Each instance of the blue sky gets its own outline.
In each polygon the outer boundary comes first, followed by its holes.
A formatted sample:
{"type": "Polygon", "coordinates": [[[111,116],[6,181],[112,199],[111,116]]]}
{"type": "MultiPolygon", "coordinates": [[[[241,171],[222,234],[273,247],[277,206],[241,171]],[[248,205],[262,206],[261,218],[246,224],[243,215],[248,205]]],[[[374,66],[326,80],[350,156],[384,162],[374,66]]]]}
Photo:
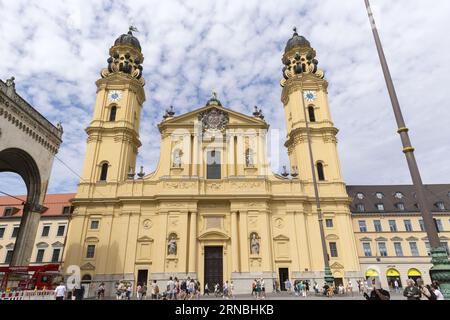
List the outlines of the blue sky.
{"type": "MultiPolygon", "coordinates": [[[[136,25],[140,32],[136,34],[140,41],[145,59],[143,63],[147,100],[144,105],[141,126],[141,146],[137,166],[143,165],[146,172],[153,171],[158,161],[159,133],[156,127],[168,106],[174,105],[177,115],[203,106],[214,89],[224,106],[248,114],[252,112],[254,104],[261,107],[271,128],[282,130],[279,150],[281,161],[271,165],[276,172],[288,160],[283,146],[284,120],[280,98],[281,58],[286,41],[291,37],[294,24],[316,49],[320,68],[325,70],[329,86],[330,107],[335,125],[340,131],[338,136],[340,159],[345,179],[348,184],[394,184],[411,183],[383,78],[363,0],[279,1],[146,1],[121,2],[117,1],[0,1],[1,18],[0,23],[0,77],[4,80],[15,75],[17,91],[53,123],[62,121],[64,128],[64,141],[58,156],[76,172],[81,172],[86,141],[85,129],[91,119],[95,97],[95,82],[108,57],[108,50],[118,36],[127,31],[130,24],[136,25]]],[[[372,6],[385,50],[422,174],[425,183],[450,183],[450,149],[448,144],[450,111],[447,95],[450,81],[450,38],[447,33],[450,28],[450,2],[445,0],[428,1],[418,0],[372,0],[372,6]]],[[[48,192],[75,192],[78,178],[55,160],[48,192]]],[[[12,193],[24,193],[23,182],[4,172],[0,177],[0,190],[12,193]]]]}

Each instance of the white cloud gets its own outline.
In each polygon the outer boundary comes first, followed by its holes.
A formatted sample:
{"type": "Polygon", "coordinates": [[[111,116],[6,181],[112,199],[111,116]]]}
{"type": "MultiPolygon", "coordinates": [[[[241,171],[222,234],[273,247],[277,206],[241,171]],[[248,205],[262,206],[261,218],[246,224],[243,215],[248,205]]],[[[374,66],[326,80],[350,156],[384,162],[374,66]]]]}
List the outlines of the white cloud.
{"type": "MultiPolygon", "coordinates": [[[[290,38],[292,25],[296,25],[317,51],[320,67],[325,69],[329,87],[330,106],[335,126],[339,128],[339,147],[341,163],[346,182],[352,184],[411,183],[396,128],[363,2],[359,0],[341,1],[142,1],[129,2],[107,1],[75,1],[55,2],[1,1],[0,45],[0,76],[3,80],[14,74],[18,92],[54,123],[62,120],[64,127],[64,142],[58,156],[77,172],[81,171],[86,138],[84,128],[90,123],[95,97],[95,80],[99,78],[99,71],[105,66],[109,48],[117,37],[132,23],[141,31],[137,34],[143,49],[147,100],[142,111],[140,162],[148,173],[158,164],[159,134],[156,126],[167,107],[173,104],[178,114],[190,111],[205,104],[213,88],[224,105],[241,112],[250,113],[254,105],[261,106],[271,127],[284,130],[284,116],[280,99],[281,58],[286,41],[290,38]]],[[[425,183],[446,183],[450,174],[450,151],[446,139],[450,134],[450,110],[447,106],[446,87],[450,80],[450,66],[447,53],[450,49],[450,40],[448,36],[450,3],[445,0],[430,3],[418,0],[378,0],[372,4],[382,40],[412,140],[425,183]]],[[[55,160],[49,192],[75,191],[78,178],[55,160]]],[[[1,175],[0,190],[6,187],[14,189],[11,178],[1,175]]],[[[281,165],[287,164],[286,151],[280,142],[281,165]]]]}

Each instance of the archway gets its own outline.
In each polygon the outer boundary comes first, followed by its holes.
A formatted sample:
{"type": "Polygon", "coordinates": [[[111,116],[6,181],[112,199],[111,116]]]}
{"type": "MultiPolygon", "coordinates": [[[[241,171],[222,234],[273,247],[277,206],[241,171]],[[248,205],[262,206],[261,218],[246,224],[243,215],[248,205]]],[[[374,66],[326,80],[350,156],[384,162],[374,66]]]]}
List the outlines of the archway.
{"type": "MultiPolygon", "coordinates": [[[[5,172],[10,172],[18,174],[23,180],[25,184],[27,192],[26,200],[23,206],[23,212],[20,226],[11,260],[11,265],[27,265],[33,249],[33,245],[40,217],[40,213],[43,212],[43,208],[40,204],[42,199],[41,198],[42,187],[39,169],[33,158],[26,151],[16,148],[9,148],[0,151],[0,173],[5,172]]],[[[9,190],[1,190],[6,192],[9,190]]]]}
{"type": "Polygon", "coordinates": [[[400,275],[400,273],[395,268],[391,268],[386,271],[387,284],[388,282],[389,287],[394,289],[398,287],[399,288],[403,287],[402,286],[400,275]],[[397,285],[395,285],[395,282],[397,282],[397,285]]]}
{"type": "Polygon", "coordinates": [[[414,268],[410,268],[408,271],[408,278],[414,280],[415,283],[417,283],[417,279],[421,278],[422,276],[421,272],[418,269],[414,268]]]}

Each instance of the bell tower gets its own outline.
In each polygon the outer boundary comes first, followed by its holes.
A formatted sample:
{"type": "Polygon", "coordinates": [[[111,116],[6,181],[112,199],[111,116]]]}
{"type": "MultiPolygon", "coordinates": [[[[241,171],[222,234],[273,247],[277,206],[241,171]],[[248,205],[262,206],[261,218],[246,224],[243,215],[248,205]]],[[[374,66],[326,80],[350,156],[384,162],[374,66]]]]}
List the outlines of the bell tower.
{"type": "Polygon", "coordinates": [[[107,68],[101,70],[101,78],[96,82],[97,88],[97,94],[93,117],[86,131],[88,135],[86,153],[81,183],[112,182],[118,182],[126,180],[129,172],[135,172],[136,160],[138,149],[141,145],[139,137],[139,130],[142,105],[145,100],[144,88],[145,83],[142,74],[142,63],[144,59],[138,39],[133,35],[134,27],[130,27],[128,33],[121,35],[110,49],[107,68]]]}
{"type": "Polygon", "coordinates": [[[328,83],[324,78],[324,72],[318,68],[318,62],[315,51],[306,38],[298,34],[294,27],[294,34],[287,42],[282,60],[284,66],[282,70],[283,78],[280,82],[283,89],[281,99],[283,103],[286,121],[287,137],[285,144],[287,148],[291,167],[291,171],[297,171],[299,179],[308,182],[312,182],[311,166],[309,156],[306,123],[308,121],[314,158],[316,174],[319,182],[343,182],[337,150],[337,142],[336,135],[338,131],[333,124],[329,108],[327,87],[328,83]]]}

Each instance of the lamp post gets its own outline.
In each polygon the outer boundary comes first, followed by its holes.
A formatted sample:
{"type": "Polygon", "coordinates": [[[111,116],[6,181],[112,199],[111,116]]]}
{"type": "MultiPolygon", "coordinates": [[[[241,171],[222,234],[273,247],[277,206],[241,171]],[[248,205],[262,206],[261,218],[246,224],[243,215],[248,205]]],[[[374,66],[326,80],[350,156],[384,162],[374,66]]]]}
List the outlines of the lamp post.
{"type": "Polygon", "coordinates": [[[313,156],[311,139],[309,123],[308,121],[304,99],[303,88],[300,92],[301,98],[305,121],[306,132],[308,143],[309,155],[312,174],[313,184],[317,210],[320,233],[322,249],[323,256],[324,262],[324,279],[326,284],[330,285],[333,283],[334,279],[332,275],[329,263],[329,257],[325,238],[325,234],[323,224],[323,215],[320,202],[319,193],[316,175],[315,164],[314,157],[313,156]]]}
{"type": "Polygon", "coordinates": [[[430,210],[424,194],[424,188],[416,160],[414,155],[414,151],[408,133],[409,129],[406,127],[394,86],[387,63],[379,36],[370,6],[369,0],[364,0],[376,45],[384,76],[394,113],[398,128],[398,133],[402,141],[403,149],[408,165],[410,173],[414,186],[425,229],[430,243],[432,260],[430,261],[433,265],[430,271],[431,280],[440,282],[440,288],[445,298],[450,300],[450,264],[447,253],[445,248],[441,246],[439,236],[430,210]]]}

